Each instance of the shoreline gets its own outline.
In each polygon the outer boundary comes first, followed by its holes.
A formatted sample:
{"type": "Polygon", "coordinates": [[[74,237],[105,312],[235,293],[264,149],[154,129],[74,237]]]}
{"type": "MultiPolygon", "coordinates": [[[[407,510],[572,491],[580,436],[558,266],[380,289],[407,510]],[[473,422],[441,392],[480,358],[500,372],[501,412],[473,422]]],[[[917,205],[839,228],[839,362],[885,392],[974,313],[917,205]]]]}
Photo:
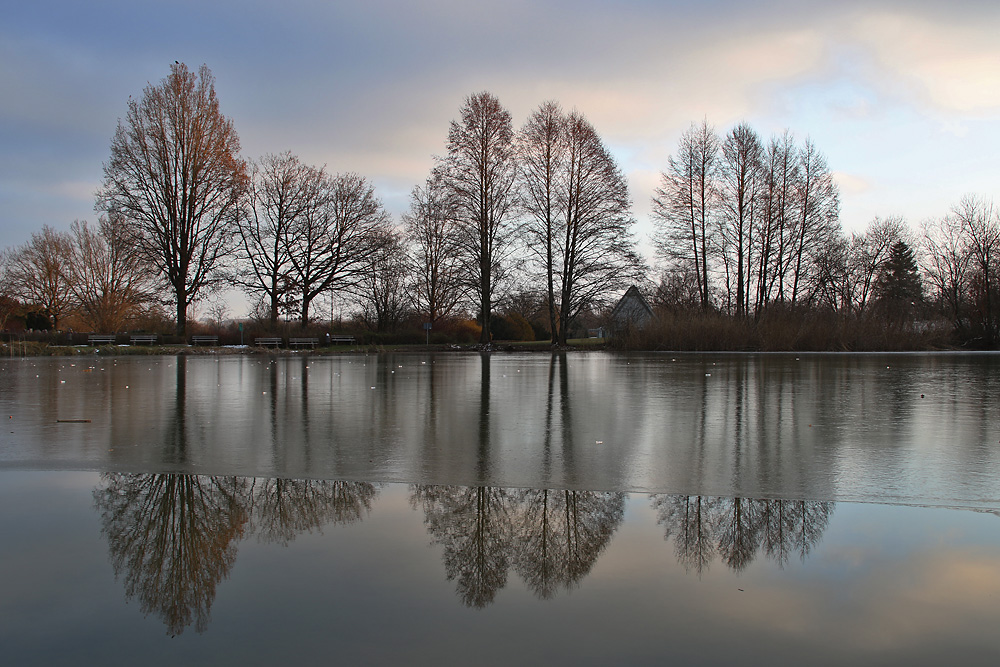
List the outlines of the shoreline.
{"type": "Polygon", "coordinates": [[[853,354],[1000,353],[999,350],[931,347],[916,349],[768,349],[633,349],[614,347],[605,341],[561,346],[538,342],[504,342],[488,344],[386,345],[373,344],[328,346],[311,349],[295,349],[245,345],[240,346],[122,345],[90,346],[86,345],[62,346],[31,342],[17,343],[0,343],[0,357],[16,358],[49,357],[118,356],[226,356],[243,355],[260,356],[330,356],[347,355],[449,353],[537,353],[594,352],[681,354],[853,354]]]}

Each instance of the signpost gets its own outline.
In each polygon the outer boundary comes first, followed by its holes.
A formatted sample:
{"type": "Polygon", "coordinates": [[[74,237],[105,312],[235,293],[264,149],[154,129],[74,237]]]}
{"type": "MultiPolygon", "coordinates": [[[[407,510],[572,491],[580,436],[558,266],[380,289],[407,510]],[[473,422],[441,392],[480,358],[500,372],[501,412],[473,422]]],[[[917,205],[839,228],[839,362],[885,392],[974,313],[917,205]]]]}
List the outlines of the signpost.
{"type": "Polygon", "coordinates": [[[426,322],[422,325],[426,332],[426,343],[429,348],[429,335],[430,331],[432,328],[432,322],[426,322]]]}

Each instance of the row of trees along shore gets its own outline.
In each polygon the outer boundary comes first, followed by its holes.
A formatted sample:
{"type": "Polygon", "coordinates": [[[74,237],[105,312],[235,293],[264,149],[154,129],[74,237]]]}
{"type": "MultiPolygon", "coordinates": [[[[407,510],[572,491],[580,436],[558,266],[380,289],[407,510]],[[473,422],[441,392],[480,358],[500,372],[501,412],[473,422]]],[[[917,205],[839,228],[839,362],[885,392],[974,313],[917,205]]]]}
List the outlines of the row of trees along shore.
{"type": "Polygon", "coordinates": [[[916,335],[920,343],[996,345],[1000,335],[1000,217],[988,200],[968,195],[946,216],[925,221],[918,232],[898,218],[875,218],[864,231],[845,234],[839,221],[839,190],[823,153],[808,139],[801,143],[788,131],[765,140],[745,122],[721,136],[705,121],[691,125],[670,157],[651,202],[657,270],[652,273],[638,251],[627,181],[595,129],[582,114],[544,101],[516,131],[510,113],[488,92],[470,95],[448,129],[445,146],[424,183],[412,189],[410,210],[397,222],[386,212],[370,181],[355,173],[331,173],[286,151],[244,160],[235,126],[220,110],[210,70],[174,63],[168,77],[130,101],[117,126],[96,200],[97,225],[75,221],[67,233],[45,227],[23,245],[3,252],[0,329],[19,321],[30,329],[69,327],[102,332],[170,327],[185,337],[190,309],[197,304],[224,320],[219,294],[236,287],[250,298],[258,329],[276,331],[290,319],[309,330],[316,309],[338,297],[353,312],[352,326],[382,333],[422,328],[475,330],[484,344],[495,334],[518,339],[546,338],[561,344],[585,326],[598,326],[626,287],[636,284],[655,308],[653,324],[617,337],[620,345],[651,348],[712,346],[757,349],[866,346],[857,336],[916,335]],[[832,324],[855,334],[810,342],[803,332],[832,324]],[[711,340],[703,331],[721,327],[734,338],[711,340]]]}

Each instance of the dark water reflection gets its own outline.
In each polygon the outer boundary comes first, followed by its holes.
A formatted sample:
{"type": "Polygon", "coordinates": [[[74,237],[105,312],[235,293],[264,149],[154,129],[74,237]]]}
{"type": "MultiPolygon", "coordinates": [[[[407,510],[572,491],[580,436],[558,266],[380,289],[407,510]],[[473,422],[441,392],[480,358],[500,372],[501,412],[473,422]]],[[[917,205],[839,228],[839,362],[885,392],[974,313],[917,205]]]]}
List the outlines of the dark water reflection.
{"type": "Polygon", "coordinates": [[[745,570],[761,552],[783,567],[793,554],[803,560],[820,540],[835,507],[834,502],[679,496],[673,495],[653,495],[652,502],[667,539],[673,538],[677,560],[689,571],[703,573],[715,557],[737,573],[745,570]]]}
{"type": "Polygon", "coordinates": [[[563,490],[510,490],[493,487],[439,487],[419,486],[412,489],[412,502],[422,507],[428,529],[437,544],[442,546],[447,579],[456,581],[458,594],[465,605],[480,608],[490,604],[506,583],[508,573],[512,568],[540,599],[550,599],[560,590],[573,588],[585,577],[623,519],[625,494],[619,493],[590,492],[563,490]]]}
{"type": "MultiPolygon", "coordinates": [[[[173,636],[192,625],[199,632],[206,630],[217,586],[233,570],[238,543],[255,535],[259,542],[289,545],[299,534],[362,521],[371,510],[380,488],[371,483],[161,474],[106,473],[93,493],[116,578],[124,583],[126,598],[139,600],[141,612],[158,616],[173,636]]],[[[615,492],[411,485],[409,506],[420,510],[433,543],[441,547],[445,578],[455,582],[457,596],[466,607],[482,608],[492,604],[513,570],[531,593],[544,600],[573,589],[587,576],[623,521],[627,494],[615,492]]],[[[769,500],[655,495],[650,497],[666,539],[673,541],[678,562],[701,575],[715,556],[736,573],[745,570],[761,552],[784,566],[793,552],[804,559],[821,537],[835,506],[829,502],[769,500]]]]}
{"type": "Polygon", "coordinates": [[[416,662],[458,664],[479,648],[477,663],[506,664],[528,655],[574,664],[649,663],[676,659],[685,664],[942,664],[995,664],[1000,648],[994,625],[1000,621],[1000,526],[994,513],[816,501],[544,489],[384,484],[162,473],[40,473],[0,472],[0,585],[0,642],[12,664],[104,664],[145,649],[151,663],[272,662],[283,654],[318,660],[334,652],[350,663],[416,662]]]}
{"type": "Polygon", "coordinates": [[[297,534],[320,529],[324,526],[360,521],[370,510],[378,488],[372,484],[351,482],[217,477],[176,474],[144,474],[106,473],[93,493],[116,577],[123,579],[127,599],[138,599],[143,613],[159,615],[170,634],[179,634],[192,623],[197,631],[205,631],[218,583],[227,577],[235,562],[238,542],[253,532],[261,541],[288,544],[297,534]]]}
{"type": "Polygon", "coordinates": [[[7,433],[0,433],[0,466],[362,480],[438,485],[590,489],[819,500],[851,500],[988,507],[1000,505],[1000,356],[987,354],[865,355],[621,355],[594,353],[543,355],[395,355],[332,357],[148,357],[9,360],[0,365],[0,410],[9,415],[7,433]],[[89,424],[56,423],[66,418],[90,418],[89,424]]]}

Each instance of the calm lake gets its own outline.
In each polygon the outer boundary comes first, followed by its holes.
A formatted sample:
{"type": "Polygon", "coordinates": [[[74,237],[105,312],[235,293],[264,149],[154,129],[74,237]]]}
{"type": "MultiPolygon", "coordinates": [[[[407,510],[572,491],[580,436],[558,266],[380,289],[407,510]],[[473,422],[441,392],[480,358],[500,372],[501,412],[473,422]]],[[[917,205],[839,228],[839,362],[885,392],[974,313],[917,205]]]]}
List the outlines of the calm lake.
{"type": "Polygon", "coordinates": [[[0,541],[0,654],[6,664],[197,664],[298,662],[478,664],[998,664],[1000,655],[1000,354],[618,354],[593,352],[560,354],[425,354],[314,356],[69,357],[0,360],[0,541]]]}

